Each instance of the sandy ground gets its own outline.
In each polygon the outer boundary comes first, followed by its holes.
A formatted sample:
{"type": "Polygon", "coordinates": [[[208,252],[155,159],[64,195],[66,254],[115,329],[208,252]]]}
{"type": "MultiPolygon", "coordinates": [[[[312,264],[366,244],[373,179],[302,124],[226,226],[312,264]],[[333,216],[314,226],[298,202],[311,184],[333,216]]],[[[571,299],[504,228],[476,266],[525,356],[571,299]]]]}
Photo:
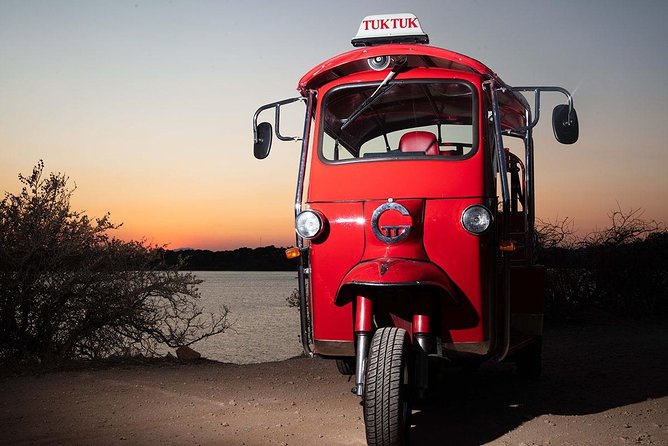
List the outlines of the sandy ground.
{"type": "MultiPolygon", "coordinates": [[[[0,444],[125,445],[163,444],[176,445],[337,445],[366,444],[359,400],[349,392],[353,384],[337,372],[334,362],[316,359],[298,358],[280,362],[241,366],[204,361],[185,364],[133,365],[0,378],[0,444]]],[[[607,324],[603,325],[551,328],[545,338],[543,378],[533,382],[521,381],[510,364],[488,364],[471,376],[458,369],[447,370],[437,401],[416,408],[412,417],[411,442],[417,445],[668,445],[668,331],[667,327],[607,324]]]]}

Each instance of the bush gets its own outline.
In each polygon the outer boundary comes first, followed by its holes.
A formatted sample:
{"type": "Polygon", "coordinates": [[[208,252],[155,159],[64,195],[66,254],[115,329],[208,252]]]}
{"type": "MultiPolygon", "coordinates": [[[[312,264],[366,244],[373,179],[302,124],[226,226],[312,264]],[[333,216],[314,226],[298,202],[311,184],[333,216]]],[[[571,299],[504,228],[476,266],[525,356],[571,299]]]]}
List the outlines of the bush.
{"type": "Polygon", "coordinates": [[[622,244],[603,244],[587,246],[585,252],[589,262],[592,275],[597,285],[596,303],[601,307],[623,316],[647,320],[662,320],[668,315],[666,290],[668,283],[668,233],[664,231],[651,233],[645,238],[622,244]]]}
{"type": "Polygon", "coordinates": [[[125,242],[109,236],[108,232],[119,227],[111,223],[108,215],[92,220],[83,213],[71,210],[70,199],[74,190],[68,188],[68,178],[60,173],[44,176],[44,164],[40,161],[29,176],[18,175],[23,187],[19,195],[6,193],[0,204],[0,359],[23,361],[35,360],[46,365],[58,364],[68,359],[83,358],[102,358],[114,355],[138,354],[153,355],[160,344],[175,348],[224,331],[228,326],[227,318],[228,310],[224,305],[218,313],[205,315],[198,303],[200,296],[196,286],[202,282],[191,274],[179,273],[176,268],[161,271],[163,250],[135,241],[125,242]]]}
{"type": "Polygon", "coordinates": [[[301,306],[299,290],[295,288],[291,293],[290,295],[285,298],[286,302],[288,306],[289,307],[293,308],[295,307],[299,309],[301,306]]]}
{"type": "Polygon", "coordinates": [[[597,307],[620,316],[643,320],[663,321],[668,314],[668,297],[664,294],[668,283],[668,233],[664,225],[653,220],[642,219],[642,211],[635,209],[624,211],[619,208],[609,213],[610,223],[608,227],[594,231],[581,237],[576,237],[571,220],[567,219],[554,223],[539,222],[537,226],[539,245],[537,251],[538,261],[548,267],[548,277],[546,294],[547,314],[554,318],[571,318],[597,307]]]}

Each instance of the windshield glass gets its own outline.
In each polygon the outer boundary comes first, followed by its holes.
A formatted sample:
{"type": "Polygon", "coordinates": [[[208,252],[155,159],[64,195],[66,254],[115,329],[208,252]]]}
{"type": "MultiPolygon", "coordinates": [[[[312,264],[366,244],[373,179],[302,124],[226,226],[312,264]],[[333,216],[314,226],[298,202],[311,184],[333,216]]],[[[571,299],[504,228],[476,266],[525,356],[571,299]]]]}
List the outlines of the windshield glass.
{"type": "Polygon", "coordinates": [[[476,144],[476,97],[474,87],[465,81],[395,81],[353,120],[344,126],[345,122],[378,87],[378,83],[340,87],[329,92],[324,98],[322,117],[320,154],[323,159],[330,162],[358,160],[422,158],[427,159],[461,159],[474,152],[476,144]]]}

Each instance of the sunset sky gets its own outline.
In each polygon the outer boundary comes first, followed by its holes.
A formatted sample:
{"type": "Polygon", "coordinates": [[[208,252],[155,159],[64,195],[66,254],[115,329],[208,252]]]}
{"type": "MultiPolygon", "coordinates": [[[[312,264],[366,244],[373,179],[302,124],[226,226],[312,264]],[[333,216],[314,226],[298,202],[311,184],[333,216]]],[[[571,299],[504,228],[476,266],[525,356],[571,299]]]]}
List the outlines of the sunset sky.
{"type": "MultiPolygon", "coordinates": [[[[350,42],[362,18],[369,14],[408,12],[416,14],[433,45],[464,53],[487,64],[511,85],[560,85],[572,91],[580,120],[580,141],[572,146],[562,146],[553,139],[549,121],[552,107],[562,99],[557,95],[543,99],[543,119],[536,134],[538,217],[549,221],[571,216],[581,232],[605,225],[611,209],[643,208],[645,218],[668,222],[668,151],[666,146],[668,121],[668,1],[471,1],[210,1],[62,1],[0,0],[0,191],[19,192],[18,172],[29,173],[40,158],[48,171],[65,172],[77,186],[73,206],[97,217],[109,211],[114,222],[124,224],[115,234],[122,238],[144,239],[174,248],[230,249],[242,246],[285,245],[293,243],[293,203],[299,144],[275,143],[270,157],[262,162],[253,159],[251,119],[257,106],[296,95],[296,82],[306,71],[327,58],[352,49],[350,42]]],[[[292,117],[296,129],[303,123],[297,115],[292,117]]]]}

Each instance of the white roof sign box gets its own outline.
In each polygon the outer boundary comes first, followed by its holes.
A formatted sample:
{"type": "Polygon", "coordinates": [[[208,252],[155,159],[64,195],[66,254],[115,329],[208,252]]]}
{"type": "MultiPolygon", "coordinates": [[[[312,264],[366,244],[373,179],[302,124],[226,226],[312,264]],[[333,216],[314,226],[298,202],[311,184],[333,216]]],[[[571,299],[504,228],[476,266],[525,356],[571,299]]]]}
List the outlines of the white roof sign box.
{"type": "Polygon", "coordinates": [[[407,13],[389,14],[366,16],[362,21],[356,36],[351,41],[354,46],[367,46],[390,43],[428,43],[429,39],[422,29],[418,19],[415,15],[407,13]]]}

